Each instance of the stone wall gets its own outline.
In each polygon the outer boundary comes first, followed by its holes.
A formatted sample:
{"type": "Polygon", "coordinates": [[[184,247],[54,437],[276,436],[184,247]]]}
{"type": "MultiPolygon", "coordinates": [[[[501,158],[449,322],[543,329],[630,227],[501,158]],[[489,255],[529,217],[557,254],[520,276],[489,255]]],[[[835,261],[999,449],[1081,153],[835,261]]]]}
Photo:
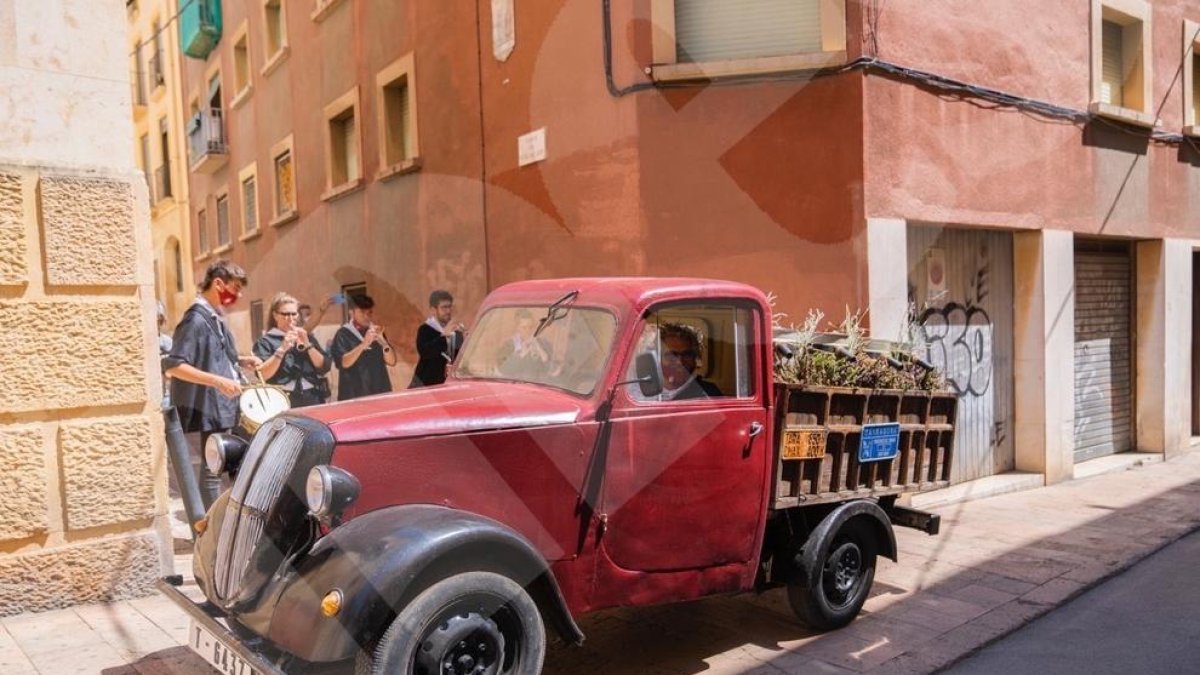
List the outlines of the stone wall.
{"type": "Polygon", "coordinates": [[[121,177],[84,172],[0,165],[0,229],[4,230],[0,255],[0,430],[0,491],[6,504],[0,512],[0,615],[145,594],[168,566],[165,461],[161,418],[156,414],[159,388],[156,346],[152,339],[153,285],[145,260],[148,253],[144,185],[136,175],[121,177]]]}
{"type": "Polygon", "coordinates": [[[0,0],[0,107],[7,122],[0,126],[0,501],[0,616],[151,593],[155,579],[171,569],[165,453],[159,405],[161,387],[154,327],[155,307],[146,182],[133,165],[128,74],[122,5],[55,0],[35,3],[0,0]]]}

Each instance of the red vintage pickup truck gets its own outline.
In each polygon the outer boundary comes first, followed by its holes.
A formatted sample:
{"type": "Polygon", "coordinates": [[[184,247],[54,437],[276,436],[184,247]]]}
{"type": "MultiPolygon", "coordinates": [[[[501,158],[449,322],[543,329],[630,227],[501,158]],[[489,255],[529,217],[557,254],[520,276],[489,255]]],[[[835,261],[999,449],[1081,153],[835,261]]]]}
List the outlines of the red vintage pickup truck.
{"type": "Polygon", "coordinates": [[[937,533],[938,517],[898,506],[899,493],[945,486],[951,461],[953,399],[925,392],[813,391],[773,382],[772,312],[763,292],[742,284],[701,279],[593,278],[532,281],[505,285],[489,295],[446,384],[286,413],[263,425],[248,442],[235,436],[214,437],[206,451],[209,466],[235,477],[231,487],[198,523],[193,570],[207,601],[196,604],[165,581],[159,587],[193,616],[192,647],[226,673],[303,672],[313,665],[343,661],[371,673],[531,674],[541,672],[548,628],[570,644],[584,641],[575,618],[601,608],[657,604],[783,586],[800,620],[820,630],[852,622],[871,589],[877,556],[897,558],[893,523],[937,533]]]}

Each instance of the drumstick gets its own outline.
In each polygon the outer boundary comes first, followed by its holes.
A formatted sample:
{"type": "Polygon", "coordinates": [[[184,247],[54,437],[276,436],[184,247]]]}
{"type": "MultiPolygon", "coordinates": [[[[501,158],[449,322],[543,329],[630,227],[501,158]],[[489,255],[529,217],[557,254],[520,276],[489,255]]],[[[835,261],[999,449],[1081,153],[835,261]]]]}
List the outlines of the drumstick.
{"type": "MultiPolygon", "coordinates": [[[[255,392],[261,406],[265,409],[266,407],[265,403],[262,397],[261,389],[255,387],[255,392]]],[[[259,368],[255,368],[255,371],[259,378],[261,384],[266,384],[259,368]]]]}

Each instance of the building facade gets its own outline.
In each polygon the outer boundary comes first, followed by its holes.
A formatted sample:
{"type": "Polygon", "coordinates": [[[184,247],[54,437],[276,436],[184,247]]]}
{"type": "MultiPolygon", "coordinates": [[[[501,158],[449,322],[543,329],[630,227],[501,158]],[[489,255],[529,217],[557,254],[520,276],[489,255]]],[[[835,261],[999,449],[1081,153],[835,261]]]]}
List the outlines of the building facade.
{"type": "Polygon", "coordinates": [[[429,288],[447,285],[469,310],[484,292],[508,281],[551,276],[642,274],[708,276],[747,282],[778,295],[778,309],[798,324],[813,309],[836,321],[850,308],[862,309],[878,338],[914,334],[960,396],[957,482],[1019,471],[1053,482],[1073,476],[1078,463],[1125,451],[1176,453],[1188,445],[1199,400],[1193,395],[1192,264],[1200,186],[1196,134],[1199,0],[1109,0],[984,3],[968,11],[944,1],[799,0],[717,3],[683,0],[513,2],[480,0],[469,10],[423,0],[382,5],[366,0],[324,0],[286,5],[251,0],[224,3],[226,37],[205,62],[189,62],[185,73],[193,111],[220,104],[228,155],[192,174],[193,222],[201,256],[228,255],[247,264],[263,297],[281,286],[310,298],[360,282],[383,300],[382,322],[402,334],[416,328],[429,288]],[[249,175],[262,228],[238,227],[249,175]]]}
{"type": "Polygon", "coordinates": [[[0,615],[145,595],[172,564],[167,509],[165,455],[159,406],[161,385],[153,325],[155,302],[146,189],[133,161],[128,127],[131,114],[122,10],[114,3],[0,3],[0,91],[7,111],[0,132],[0,374],[0,464],[3,468],[4,506],[0,511],[0,615]]]}
{"type": "Polygon", "coordinates": [[[195,295],[189,221],[186,141],[180,72],[179,31],[174,22],[178,4],[172,0],[130,0],[126,5],[133,119],[134,160],[145,176],[149,195],[156,298],[163,304],[168,332],[182,316],[195,295]]]}

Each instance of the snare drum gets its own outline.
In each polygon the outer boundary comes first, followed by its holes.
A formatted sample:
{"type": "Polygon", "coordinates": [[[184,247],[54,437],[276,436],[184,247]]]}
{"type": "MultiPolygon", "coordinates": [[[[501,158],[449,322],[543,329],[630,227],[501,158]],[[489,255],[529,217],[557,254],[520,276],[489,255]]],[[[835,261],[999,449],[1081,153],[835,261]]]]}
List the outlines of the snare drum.
{"type": "Polygon", "coordinates": [[[278,386],[263,384],[244,385],[239,401],[239,408],[241,415],[241,425],[252,434],[265,423],[277,415],[290,409],[290,402],[286,390],[278,386]]]}

